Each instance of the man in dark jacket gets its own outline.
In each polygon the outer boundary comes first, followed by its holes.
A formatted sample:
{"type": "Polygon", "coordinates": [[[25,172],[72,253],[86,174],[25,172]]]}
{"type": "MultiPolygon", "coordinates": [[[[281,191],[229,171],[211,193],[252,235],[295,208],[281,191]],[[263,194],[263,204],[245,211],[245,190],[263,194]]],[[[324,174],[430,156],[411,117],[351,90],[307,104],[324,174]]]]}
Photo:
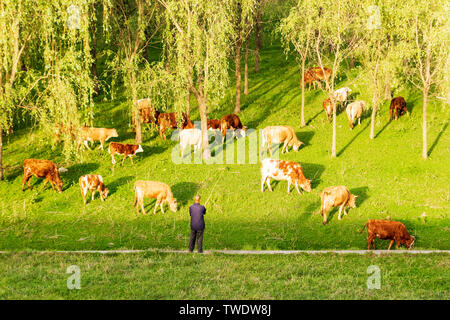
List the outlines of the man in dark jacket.
{"type": "Polygon", "coordinates": [[[202,246],[203,236],[203,232],[205,228],[204,216],[206,212],[206,208],[200,204],[200,196],[197,194],[194,198],[194,205],[190,206],[189,211],[191,218],[191,231],[189,245],[189,252],[193,252],[195,246],[195,242],[197,238],[197,249],[199,253],[203,253],[202,246]]]}

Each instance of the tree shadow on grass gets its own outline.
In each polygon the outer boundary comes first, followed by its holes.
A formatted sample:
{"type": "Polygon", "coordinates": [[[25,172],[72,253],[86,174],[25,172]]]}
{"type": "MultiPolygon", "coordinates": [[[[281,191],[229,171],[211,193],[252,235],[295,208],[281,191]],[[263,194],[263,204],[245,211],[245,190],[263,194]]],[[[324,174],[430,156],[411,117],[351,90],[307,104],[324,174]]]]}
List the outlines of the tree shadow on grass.
{"type": "Polygon", "coordinates": [[[315,133],[314,131],[304,131],[300,132],[296,132],[296,136],[300,138],[298,139],[305,144],[305,146],[311,145],[310,144],[310,142],[315,133]]]}
{"type": "Polygon", "coordinates": [[[121,186],[126,184],[133,180],[135,178],[132,176],[124,176],[126,177],[121,177],[110,183],[107,183],[106,187],[109,189],[109,195],[111,195],[115,193],[121,186]]]}
{"type": "Polygon", "coordinates": [[[21,165],[17,165],[13,166],[8,166],[3,168],[4,170],[4,174],[5,180],[9,182],[13,181],[22,174],[23,174],[23,166],[21,165]]]}
{"type": "Polygon", "coordinates": [[[324,110],[322,107],[319,112],[318,112],[306,122],[306,125],[308,125],[318,116],[323,112],[324,112],[324,110]]]}
{"type": "Polygon", "coordinates": [[[356,134],[353,137],[337,154],[337,156],[339,156],[355,141],[359,135],[367,129],[370,124],[368,121],[364,127],[365,128],[360,129],[360,131],[356,134]]]}
{"type": "Polygon", "coordinates": [[[170,187],[174,196],[177,200],[178,204],[182,206],[189,203],[193,201],[193,197],[196,195],[198,190],[199,190],[200,186],[198,183],[188,182],[180,182],[170,187]]]}
{"type": "Polygon", "coordinates": [[[99,164],[95,163],[83,163],[79,164],[76,164],[69,167],[67,172],[63,173],[60,174],[65,183],[64,182],[65,187],[63,189],[65,190],[69,188],[74,184],[78,183],[79,178],[83,175],[94,173],[94,171],[98,169],[99,168],[99,164]]]}
{"type": "Polygon", "coordinates": [[[428,152],[428,156],[430,156],[444,132],[445,132],[448,126],[449,122],[446,122],[444,126],[441,129],[438,135],[435,139],[428,152]]]}
{"type": "Polygon", "coordinates": [[[376,139],[386,128],[390,125],[391,121],[387,121],[386,123],[380,131],[375,135],[374,139],[376,139]]]}
{"type": "Polygon", "coordinates": [[[304,173],[306,178],[311,180],[311,188],[314,189],[320,184],[320,178],[326,168],[322,165],[318,164],[301,162],[301,166],[303,167],[304,173]]]}

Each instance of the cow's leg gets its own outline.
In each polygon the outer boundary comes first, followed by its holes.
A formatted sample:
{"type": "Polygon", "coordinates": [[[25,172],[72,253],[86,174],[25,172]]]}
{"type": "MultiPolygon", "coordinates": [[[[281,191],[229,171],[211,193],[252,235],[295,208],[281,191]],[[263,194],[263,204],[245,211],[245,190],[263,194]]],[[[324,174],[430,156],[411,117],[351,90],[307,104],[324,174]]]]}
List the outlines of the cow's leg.
{"type": "Polygon", "coordinates": [[[139,202],[141,207],[142,213],[145,215],[146,214],[144,206],[144,200],[143,198],[139,200],[139,202]]]}
{"type": "Polygon", "coordinates": [[[124,164],[124,162],[126,158],[126,154],[125,154],[122,161],[121,165],[123,166],[124,164]]]}
{"type": "Polygon", "coordinates": [[[82,194],[84,204],[86,205],[86,197],[87,189],[85,190],[81,189],[81,196],[82,194]]]}
{"type": "Polygon", "coordinates": [[[159,204],[159,198],[157,198],[155,205],[153,214],[156,214],[156,211],[159,204]]]}
{"type": "Polygon", "coordinates": [[[272,192],[273,191],[271,187],[270,181],[270,177],[267,177],[266,179],[266,183],[270,192],[272,192]]]}
{"type": "Polygon", "coordinates": [[[267,178],[266,176],[262,176],[261,181],[261,192],[264,192],[264,185],[265,181],[267,178]]]}
{"type": "Polygon", "coordinates": [[[93,189],[92,192],[91,199],[93,202],[95,195],[96,189],[93,189]]]}
{"type": "Polygon", "coordinates": [[[103,147],[105,140],[100,140],[100,145],[98,149],[104,150],[104,147],[103,147]]]}
{"type": "Polygon", "coordinates": [[[362,118],[358,118],[358,125],[360,125],[361,119],[362,118]]]}
{"type": "Polygon", "coordinates": [[[164,214],[165,213],[163,207],[163,203],[161,200],[160,204],[161,212],[164,214]]]}
{"type": "Polygon", "coordinates": [[[113,152],[111,155],[113,167],[114,167],[116,163],[113,152]]]}
{"type": "Polygon", "coordinates": [[[342,215],[342,211],[345,205],[344,203],[343,205],[341,205],[339,209],[338,220],[342,220],[341,213],[342,215]]]}
{"type": "Polygon", "coordinates": [[[132,156],[130,156],[130,160],[132,165],[134,165],[134,163],[132,159],[132,156]]]}
{"type": "Polygon", "coordinates": [[[399,112],[398,108],[395,108],[395,120],[398,120],[399,112]]]}
{"type": "Polygon", "coordinates": [[[394,240],[391,240],[389,245],[388,250],[390,250],[394,242],[394,240]]]}
{"type": "Polygon", "coordinates": [[[288,194],[290,194],[290,190],[291,180],[286,181],[288,182],[287,191],[288,194]]]}
{"type": "Polygon", "coordinates": [[[295,181],[295,185],[294,183],[295,187],[296,191],[297,189],[298,194],[302,195],[300,194],[302,194],[300,190],[299,189],[297,181],[295,181]]]}
{"type": "Polygon", "coordinates": [[[324,226],[327,222],[327,218],[328,208],[324,208],[324,210],[322,212],[323,221],[322,223],[324,226]]]}
{"type": "Polygon", "coordinates": [[[32,176],[26,175],[24,173],[24,177],[22,181],[22,191],[24,191],[25,182],[26,183],[28,183],[28,187],[30,187],[29,181],[31,177],[32,176]]]}

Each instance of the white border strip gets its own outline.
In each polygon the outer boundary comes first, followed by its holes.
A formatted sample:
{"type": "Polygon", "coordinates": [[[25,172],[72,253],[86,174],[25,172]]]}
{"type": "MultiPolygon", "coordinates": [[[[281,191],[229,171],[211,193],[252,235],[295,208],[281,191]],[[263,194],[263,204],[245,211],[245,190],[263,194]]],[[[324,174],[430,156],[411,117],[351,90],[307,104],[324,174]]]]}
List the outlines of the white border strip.
{"type": "MultiPolygon", "coordinates": [[[[384,254],[433,254],[437,253],[450,254],[450,250],[207,250],[203,252],[207,254],[217,253],[235,255],[272,255],[281,254],[285,255],[292,254],[358,254],[362,255],[367,254],[375,254],[379,255],[384,254]]],[[[0,254],[21,253],[27,253],[50,254],[54,253],[63,254],[127,254],[153,252],[189,254],[189,250],[154,249],[136,250],[131,249],[127,250],[61,250],[53,251],[49,250],[41,251],[36,251],[32,250],[28,251],[0,251],[0,254]]]]}

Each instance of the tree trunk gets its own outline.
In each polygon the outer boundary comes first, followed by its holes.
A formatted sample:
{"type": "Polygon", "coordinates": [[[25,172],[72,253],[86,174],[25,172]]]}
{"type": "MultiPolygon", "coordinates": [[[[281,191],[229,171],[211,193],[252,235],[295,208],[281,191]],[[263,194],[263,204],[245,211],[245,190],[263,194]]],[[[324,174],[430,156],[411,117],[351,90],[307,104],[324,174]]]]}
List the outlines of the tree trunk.
{"type": "Polygon", "coordinates": [[[331,99],[332,104],[333,108],[333,126],[332,145],[332,156],[333,158],[337,156],[336,149],[336,103],[335,99],[331,99]]]}
{"type": "Polygon", "coordinates": [[[262,8],[261,7],[262,5],[260,0],[258,4],[258,6],[256,16],[256,21],[255,34],[256,38],[255,45],[255,65],[254,70],[256,73],[260,71],[259,64],[259,52],[262,47],[262,42],[261,33],[262,29],[261,22],[261,12],[262,8]]]}
{"type": "Polygon", "coordinates": [[[237,43],[236,46],[235,61],[236,67],[235,67],[236,87],[236,102],[235,106],[234,113],[240,113],[241,95],[241,72],[240,68],[241,58],[241,43],[237,43]]]}
{"type": "Polygon", "coordinates": [[[349,69],[353,69],[355,66],[355,61],[354,56],[351,56],[350,59],[349,65],[349,69]]]}
{"type": "Polygon", "coordinates": [[[3,164],[2,159],[3,143],[3,130],[4,129],[0,128],[0,181],[3,180],[3,164]]]}
{"type": "MultiPolygon", "coordinates": [[[[94,83],[94,95],[98,96],[99,92],[98,78],[97,65],[97,31],[96,20],[94,20],[92,24],[92,43],[91,52],[92,62],[91,66],[93,79],[94,83]]],[[[94,12],[94,17],[95,15],[95,5],[93,8],[94,12]]]]}
{"type": "Polygon", "coordinates": [[[391,86],[390,88],[391,82],[391,78],[389,74],[388,73],[386,80],[385,86],[384,99],[386,100],[390,100],[392,99],[391,86]]]}
{"type": "Polygon", "coordinates": [[[202,141],[202,159],[206,159],[210,158],[210,152],[208,144],[208,140],[207,119],[207,108],[206,101],[207,100],[202,97],[197,97],[201,121],[202,141]]]}
{"type": "Polygon", "coordinates": [[[130,81],[132,93],[132,111],[134,114],[134,124],[136,132],[135,141],[138,144],[142,143],[142,134],[141,125],[140,112],[139,108],[137,104],[137,88],[136,79],[134,74],[132,74],[131,77],[130,81]]]}
{"type": "Polygon", "coordinates": [[[249,42],[249,38],[246,39],[245,52],[245,62],[244,79],[244,95],[248,95],[248,60],[249,42]]]}
{"type": "Polygon", "coordinates": [[[374,131],[376,115],[378,107],[378,96],[376,92],[375,92],[373,96],[373,102],[371,118],[371,124],[370,135],[370,139],[374,139],[375,136],[374,131]]]}
{"type": "Polygon", "coordinates": [[[304,83],[305,65],[306,59],[303,59],[302,62],[302,67],[301,86],[302,93],[301,102],[301,127],[303,127],[305,126],[304,109],[304,104],[305,100],[304,93],[304,83]]]}
{"type": "Polygon", "coordinates": [[[427,141],[427,110],[428,92],[429,88],[425,88],[423,92],[423,122],[422,126],[423,144],[422,157],[426,160],[428,156],[427,141]]]}
{"type": "Polygon", "coordinates": [[[191,95],[191,91],[188,87],[187,91],[186,102],[187,104],[186,109],[186,113],[189,119],[190,117],[190,105],[191,95]]]}

